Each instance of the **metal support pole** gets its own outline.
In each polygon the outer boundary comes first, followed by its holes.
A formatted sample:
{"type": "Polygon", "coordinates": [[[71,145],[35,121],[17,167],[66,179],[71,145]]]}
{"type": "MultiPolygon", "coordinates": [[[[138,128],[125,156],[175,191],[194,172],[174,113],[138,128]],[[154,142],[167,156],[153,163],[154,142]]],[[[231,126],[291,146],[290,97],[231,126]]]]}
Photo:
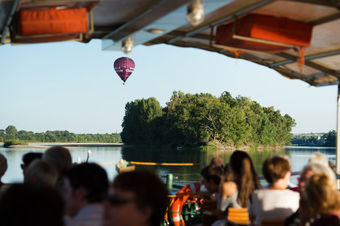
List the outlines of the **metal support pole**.
{"type": "Polygon", "coordinates": [[[168,174],[166,178],[166,184],[169,190],[171,190],[173,187],[173,174],[168,174]]]}
{"type": "MultiPolygon", "coordinates": [[[[336,171],[338,175],[340,172],[340,83],[338,83],[337,101],[337,124],[336,133],[337,131],[336,140],[336,171]]],[[[338,179],[337,182],[337,188],[340,189],[340,182],[338,179]]]]}

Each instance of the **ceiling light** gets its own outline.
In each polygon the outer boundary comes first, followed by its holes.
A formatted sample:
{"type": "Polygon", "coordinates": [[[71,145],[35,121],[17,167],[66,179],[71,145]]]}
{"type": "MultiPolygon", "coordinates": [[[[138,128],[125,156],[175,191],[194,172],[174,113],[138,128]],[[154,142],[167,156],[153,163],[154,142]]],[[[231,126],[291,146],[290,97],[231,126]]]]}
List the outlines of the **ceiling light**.
{"type": "Polygon", "coordinates": [[[203,22],[204,20],[204,8],[203,1],[201,0],[192,0],[190,4],[188,5],[187,10],[187,19],[190,24],[194,26],[196,26],[203,22]]]}
{"type": "Polygon", "coordinates": [[[134,45],[134,42],[132,38],[130,37],[129,37],[123,41],[122,44],[122,49],[126,54],[131,52],[134,45]]]}
{"type": "Polygon", "coordinates": [[[164,30],[163,29],[155,28],[151,28],[146,31],[153,34],[160,34],[164,33],[164,30]]]}

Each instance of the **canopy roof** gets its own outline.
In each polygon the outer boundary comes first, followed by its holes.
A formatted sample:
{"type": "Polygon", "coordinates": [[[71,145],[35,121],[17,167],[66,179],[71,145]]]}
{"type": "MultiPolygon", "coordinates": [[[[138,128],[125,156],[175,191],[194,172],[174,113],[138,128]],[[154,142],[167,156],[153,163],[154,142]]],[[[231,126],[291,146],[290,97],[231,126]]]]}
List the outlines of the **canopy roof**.
{"type": "Polygon", "coordinates": [[[129,37],[133,37],[134,45],[144,44],[145,45],[166,44],[183,47],[191,47],[216,52],[231,57],[236,57],[247,60],[272,68],[284,76],[293,79],[300,79],[314,86],[322,86],[338,84],[340,73],[340,1],[336,0],[210,0],[204,0],[205,18],[204,22],[197,26],[190,25],[186,19],[187,7],[190,1],[185,0],[58,0],[0,0],[0,31],[2,44],[24,42],[25,36],[20,39],[14,39],[10,28],[14,25],[16,13],[23,9],[38,9],[51,7],[76,8],[86,8],[93,13],[89,14],[91,28],[87,34],[77,37],[78,41],[87,42],[92,39],[102,39],[103,50],[121,50],[122,42],[129,37]],[[227,23],[243,17],[250,13],[277,16],[312,24],[313,28],[311,43],[305,50],[305,64],[302,70],[297,64],[300,53],[292,48],[285,51],[273,53],[258,52],[245,50],[237,54],[232,48],[215,45],[216,26],[227,23]]]}

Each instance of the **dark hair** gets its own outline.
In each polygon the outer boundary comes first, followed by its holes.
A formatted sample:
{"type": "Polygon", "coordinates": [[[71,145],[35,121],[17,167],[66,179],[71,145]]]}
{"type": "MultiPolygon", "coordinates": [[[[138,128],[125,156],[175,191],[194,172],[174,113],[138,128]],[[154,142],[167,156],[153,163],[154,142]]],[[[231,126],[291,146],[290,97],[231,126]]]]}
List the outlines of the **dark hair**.
{"type": "Polygon", "coordinates": [[[29,153],[24,154],[22,158],[23,163],[23,167],[27,167],[31,164],[30,163],[37,159],[41,159],[43,154],[41,153],[31,152],[27,152],[29,153]]]}
{"type": "Polygon", "coordinates": [[[94,163],[83,163],[78,165],[77,165],[72,168],[65,174],[65,178],[69,179],[70,184],[73,190],[75,190],[81,186],[85,188],[87,192],[86,198],[89,203],[100,202],[102,201],[106,194],[108,189],[108,178],[106,172],[103,168],[98,165],[94,163]]]}
{"type": "Polygon", "coordinates": [[[8,226],[16,226],[20,225],[31,226],[63,226],[64,203],[59,193],[53,187],[47,187],[37,186],[30,184],[15,184],[10,186],[7,190],[5,190],[0,199],[0,213],[1,225],[8,226]]]}
{"type": "Polygon", "coordinates": [[[142,170],[135,170],[137,171],[123,173],[119,174],[114,180],[113,184],[113,188],[131,192],[135,194],[137,207],[142,210],[146,207],[151,207],[152,211],[149,221],[150,225],[155,226],[159,226],[164,218],[165,212],[169,202],[168,197],[168,191],[164,183],[153,173],[148,171],[142,170]]]}
{"type": "Polygon", "coordinates": [[[223,181],[226,182],[232,181],[234,180],[233,176],[232,171],[229,164],[226,164],[224,167],[223,181]]]}
{"type": "Polygon", "coordinates": [[[238,150],[233,152],[230,158],[229,163],[233,174],[234,180],[237,186],[238,190],[238,201],[242,207],[247,207],[251,193],[256,189],[258,189],[260,186],[257,179],[257,175],[250,157],[246,152],[238,150]]]}
{"type": "Polygon", "coordinates": [[[214,181],[215,184],[220,184],[222,178],[224,173],[224,171],[223,167],[219,166],[216,166],[212,165],[208,167],[204,176],[203,176],[206,181],[210,181],[210,180],[214,181]]]}
{"type": "Polygon", "coordinates": [[[267,158],[263,164],[262,171],[263,174],[266,180],[271,184],[275,183],[277,181],[282,178],[284,178],[287,173],[291,170],[291,167],[288,159],[282,156],[276,155],[275,156],[267,158]]]}

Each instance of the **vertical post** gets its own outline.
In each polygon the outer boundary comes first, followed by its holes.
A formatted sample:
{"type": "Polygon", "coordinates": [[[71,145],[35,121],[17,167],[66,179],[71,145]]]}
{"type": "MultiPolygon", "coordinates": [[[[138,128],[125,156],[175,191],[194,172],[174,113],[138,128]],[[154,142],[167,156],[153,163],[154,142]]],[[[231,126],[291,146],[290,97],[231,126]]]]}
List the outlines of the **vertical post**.
{"type": "Polygon", "coordinates": [[[173,174],[168,174],[166,178],[166,184],[169,190],[171,190],[173,186],[173,174]]]}
{"type": "MultiPolygon", "coordinates": [[[[340,171],[340,83],[338,83],[337,101],[337,117],[336,138],[336,169],[337,175],[340,171]]],[[[337,182],[337,188],[340,189],[340,182],[338,179],[337,182]]]]}

